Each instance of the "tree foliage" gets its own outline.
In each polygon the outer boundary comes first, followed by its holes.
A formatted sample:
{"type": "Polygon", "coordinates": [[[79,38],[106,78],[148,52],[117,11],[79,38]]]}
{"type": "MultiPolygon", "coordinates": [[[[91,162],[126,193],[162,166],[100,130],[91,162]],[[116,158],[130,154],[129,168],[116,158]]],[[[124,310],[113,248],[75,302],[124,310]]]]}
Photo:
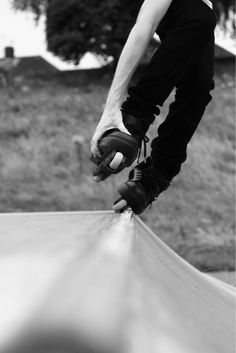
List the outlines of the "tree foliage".
{"type": "MultiPolygon", "coordinates": [[[[143,0],[12,0],[14,7],[19,10],[24,11],[30,11],[34,13],[37,20],[42,14],[46,14],[46,29],[48,48],[51,52],[65,60],[71,61],[78,63],[81,57],[88,51],[101,56],[106,59],[111,56],[117,60],[134,20],[134,16],[143,0]],[[122,2],[125,6],[121,6],[122,2]]],[[[223,23],[228,17],[230,12],[235,11],[235,4],[234,0],[215,0],[214,3],[215,10],[218,20],[223,19],[223,23]]],[[[235,25],[235,18],[232,22],[233,28],[235,25]]]]}
{"type": "MultiPolygon", "coordinates": [[[[232,11],[235,15],[235,1],[233,0],[213,0],[214,10],[219,21],[222,16],[224,20],[227,20],[229,17],[229,13],[232,11]]],[[[235,20],[234,21],[235,23],[235,20]]]]}
{"type": "Polygon", "coordinates": [[[48,48],[61,58],[78,62],[82,55],[88,51],[102,56],[107,59],[110,56],[117,58],[126,39],[131,25],[131,20],[129,15],[119,4],[118,0],[82,0],[78,1],[72,0],[48,0],[48,5],[46,10],[47,26],[47,34],[48,48]]]}
{"type": "Polygon", "coordinates": [[[23,11],[29,11],[33,12],[36,16],[37,19],[44,13],[47,6],[47,0],[12,0],[12,3],[15,9],[23,11]]]}

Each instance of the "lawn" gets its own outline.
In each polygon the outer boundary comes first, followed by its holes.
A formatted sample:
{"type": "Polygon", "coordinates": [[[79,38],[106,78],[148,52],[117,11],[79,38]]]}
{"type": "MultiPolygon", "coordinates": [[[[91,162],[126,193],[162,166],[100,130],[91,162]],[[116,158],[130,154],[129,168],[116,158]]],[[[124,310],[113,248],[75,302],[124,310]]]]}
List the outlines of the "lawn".
{"type": "MultiPolygon", "coordinates": [[[[127,170],[102,184],[95,184],[92,178],[92,165],[89,159],[89,147],[91,137],[102,112],[110,81],[109,77],[103,80],[94,79],[88,83],[75,79],[53,78],[49,80],[35,79],[27,79],[16,87],[14,97],[9,100],[6,91],[1,87],[0,92],[0,212],[23,212],[110,209],[116,195],[116,186],[126,178],[127,170]]],[[[213,94],[213,99],[189,147],[189,157],[181,172],[170,189],[160,197],[158,202],[154,203],[151,210],[147,210],[141,217],[152,229],[162,239],[189,262],[204,271],[234,270],[234,203],[235,199],[234,180],[235,172],[234,149],[235,138],[234,133],[234,91],[232,74],[216,76],[216,88],[213,94]]],[[[162,109],[162,115],[150,131],[150,136],[154,136],[158,125],[167,112],[168,104],[162,109]]],[[[171,95],[167,103],[174,99],[171,95]]]]}

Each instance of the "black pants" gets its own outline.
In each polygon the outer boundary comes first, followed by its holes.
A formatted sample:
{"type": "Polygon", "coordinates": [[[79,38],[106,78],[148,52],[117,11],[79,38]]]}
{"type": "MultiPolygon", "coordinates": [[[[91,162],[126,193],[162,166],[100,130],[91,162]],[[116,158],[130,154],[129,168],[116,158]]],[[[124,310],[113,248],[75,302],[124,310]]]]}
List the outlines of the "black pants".
{"type": "Polygon", "coordinates": [[[216,20],[214,13],[202,0],[173,0],[165,16],[157,29],[162,42],[144,71],[136,86],[129,88],[127,100],[123,104],[122,109],[138,118],[140,117],[152,123],[159,112],[159,107],[163,104],[174,88],[176,88],[175,101],[170,105],[168,114],[164,122],[159,126],[158,135],[152,142],[151,157],[154,164],[169,180],[179,173],[182,163],[187,159],[187,146],[197,127],[204,113],[206,107],[212,98],[210,92],[214,87],[213,77],[214,73],[214,31],[216,20]]]}

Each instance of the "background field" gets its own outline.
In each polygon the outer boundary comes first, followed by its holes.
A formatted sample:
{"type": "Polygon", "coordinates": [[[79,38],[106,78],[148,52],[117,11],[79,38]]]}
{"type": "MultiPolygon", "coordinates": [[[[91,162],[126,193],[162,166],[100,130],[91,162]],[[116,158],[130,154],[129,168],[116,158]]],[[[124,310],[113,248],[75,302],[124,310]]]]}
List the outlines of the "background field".
{"type": "MultiPolygon", "coordinates": [[[[13,97],[9,100],[6,92],[2,87],[0,93],[0,212],[20,212],[110,209],[116,195],[116,186],[126,178],[127,171],[101,184],[95,184],[92,178],[92,165],[89,160],[89,145],[93,132],[102,112],[111,78],[109,74],[87,79],[85,75],[69,74],[46,79],[26,79],[17,83],[13,97]],[[81,145],[75,144],[73,138],[76,134],[81,145]]],[[[235,139],[234,116],[234,86],[233,71],[223,75],[219,70],[216,77],[216,87],[213,93],[213,99],[189,147],[189,157],[180,174],[176,179],[172,187],[154,203],[151,210],[147,210],[141,217],[163,240],[182,256],[200,269],[205,271],[234,270],[234,233],[234,207],[235,195],[234,182],[235,170],[234,149],[235,139]]],[[[150,131],[150,137],[155,135],[157,126],[166,115],[169,102],[173,99],[172,95],[163,109],[162,114],[150,131]]]]}

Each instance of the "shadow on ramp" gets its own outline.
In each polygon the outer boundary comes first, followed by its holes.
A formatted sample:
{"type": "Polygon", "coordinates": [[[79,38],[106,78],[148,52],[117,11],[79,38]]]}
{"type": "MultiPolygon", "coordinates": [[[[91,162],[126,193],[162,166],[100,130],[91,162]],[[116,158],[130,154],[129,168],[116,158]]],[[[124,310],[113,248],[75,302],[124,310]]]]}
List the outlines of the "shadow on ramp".
{"type": "Polygon", "coordinates": [[[71,333],[61,333],[57,332],[57,333],[32,334],[25,337],[23,337],[13,344],[8,347],[8,349],[4,350],[4,353],[118,353],[114,351],[108,351],[104,348],[91,347],[91,345],[80,340],[76,336],[71,333]]]}

